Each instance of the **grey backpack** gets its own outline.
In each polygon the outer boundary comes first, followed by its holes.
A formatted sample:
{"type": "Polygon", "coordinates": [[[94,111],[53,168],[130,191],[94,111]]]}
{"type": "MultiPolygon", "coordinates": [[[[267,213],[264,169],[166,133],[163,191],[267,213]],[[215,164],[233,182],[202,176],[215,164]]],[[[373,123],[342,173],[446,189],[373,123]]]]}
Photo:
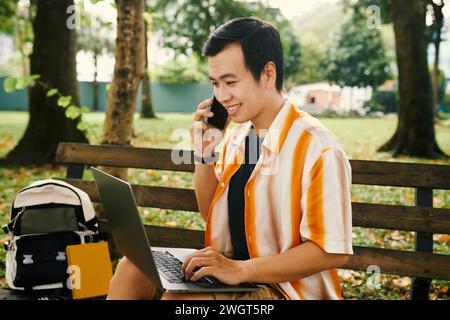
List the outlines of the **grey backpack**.
{"type": "Polygon", "coordinates": [[[10,289],[25,290],[36,290],[66,288],[68,276],[68,267],[65,250],[67,245],[95,242],[99,240],[97,222],[94,209],[88,195],[83,191],[65,182],[58,180],[49,179],[37,181],[17,193],[12,204],[10,220],[3,230],[11,235],[11,240],[5,244],[6,252],[6,279],[10,289]]]}

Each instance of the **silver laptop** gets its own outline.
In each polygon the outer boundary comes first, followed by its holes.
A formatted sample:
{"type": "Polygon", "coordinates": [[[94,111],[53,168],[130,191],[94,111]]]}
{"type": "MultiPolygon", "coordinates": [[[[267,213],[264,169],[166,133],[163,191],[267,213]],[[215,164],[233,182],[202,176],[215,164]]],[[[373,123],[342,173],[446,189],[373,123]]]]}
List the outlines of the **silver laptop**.
{"type": "Polygon", "coordinates": [[[166,291],[175,292],[241,292],[255,291],[259,288],[253,284],[227,285],[212,277],[204,277],[195,282],[183,279],[181,272],[181,266],[186,257],[197,250],[189,249],[151,247],[138,211],[132,189],[129,183],[95,168],[91,167],[100,197],[104,207],[105,214],[109,222],[110,229],[117,247],[121,252],[125,256],[143,272],[155,285],[159,293],[166,291]]]}

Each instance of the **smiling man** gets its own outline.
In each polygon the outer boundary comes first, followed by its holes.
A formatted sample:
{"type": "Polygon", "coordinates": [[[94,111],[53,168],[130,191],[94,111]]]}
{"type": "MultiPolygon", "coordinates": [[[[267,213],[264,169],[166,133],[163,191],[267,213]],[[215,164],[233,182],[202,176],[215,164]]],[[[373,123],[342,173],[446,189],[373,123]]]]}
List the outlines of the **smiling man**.
{"type": "MultiPolygon", "coordinates": [[[[195,281],[210,274],[226,284],[259,283],[260,291],[248,293],[205,293],[199,294],[165,293],[163,299],[339,299],[341,295],[339,280],[335,269],[345,263],[352,252],[351,202],[350,197],[351,169],[345,153],[334,135],[318,121],[284,98],[282,93],[283,77],[283,51],[279,34],[273,26],[255,18],[244,18],[230,21],[213,32],[204,45],[204,55],[208,57],[209,75],[214,87],[214,95],[228,111],[228,123],[233,120],[237,125],[233,131],[212,129],[201,121],[214,115],[207,107],[213,102],[209,98],[199,104],[195,113],[192,130],[195,158],[194,188],[200,212],[206,223],[205,248],[190,255],[183,264],[182,268],[186,278],[195,281]],[[211,155],[227,132],[218,160],[211,155]]],[[[111,283],[109,298],[151,298],[154,286],[126,257],[120,263],[111,283]]]]}

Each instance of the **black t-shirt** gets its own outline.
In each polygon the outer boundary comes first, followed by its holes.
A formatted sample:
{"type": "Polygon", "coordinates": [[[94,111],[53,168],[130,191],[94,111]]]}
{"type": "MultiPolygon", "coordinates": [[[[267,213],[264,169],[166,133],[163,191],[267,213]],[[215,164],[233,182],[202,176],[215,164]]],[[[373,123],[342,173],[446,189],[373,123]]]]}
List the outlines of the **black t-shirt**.
{"type": "Polygon", "coordinates": [[[228,198],[227,197],[228,205],[229,227],[231,236],[231,240],[234,250],[233,259],[238,260],[244,260],[249,259],[249,255],[247,245],[245,234],[245,206],[244,189],[249,178],[259,158],[263,138],[258,138],[253,127],[245,139],[245,157],[244,161],[236,173],[231,177],[229,185],[228,198]]]}

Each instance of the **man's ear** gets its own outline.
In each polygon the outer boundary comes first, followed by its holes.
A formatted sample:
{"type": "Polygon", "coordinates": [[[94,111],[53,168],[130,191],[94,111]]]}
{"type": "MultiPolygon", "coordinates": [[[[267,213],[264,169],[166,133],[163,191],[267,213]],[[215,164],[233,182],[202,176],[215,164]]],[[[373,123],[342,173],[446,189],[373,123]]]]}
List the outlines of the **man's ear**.
{"type": "Polygon", "coordinates": [[[263,74],[262,75],[267,88],[271,88],[276,86],[276,68],[275,64],[271,61],[270,61],[268,62],[267,62],[263,70],[263,74]]]}

